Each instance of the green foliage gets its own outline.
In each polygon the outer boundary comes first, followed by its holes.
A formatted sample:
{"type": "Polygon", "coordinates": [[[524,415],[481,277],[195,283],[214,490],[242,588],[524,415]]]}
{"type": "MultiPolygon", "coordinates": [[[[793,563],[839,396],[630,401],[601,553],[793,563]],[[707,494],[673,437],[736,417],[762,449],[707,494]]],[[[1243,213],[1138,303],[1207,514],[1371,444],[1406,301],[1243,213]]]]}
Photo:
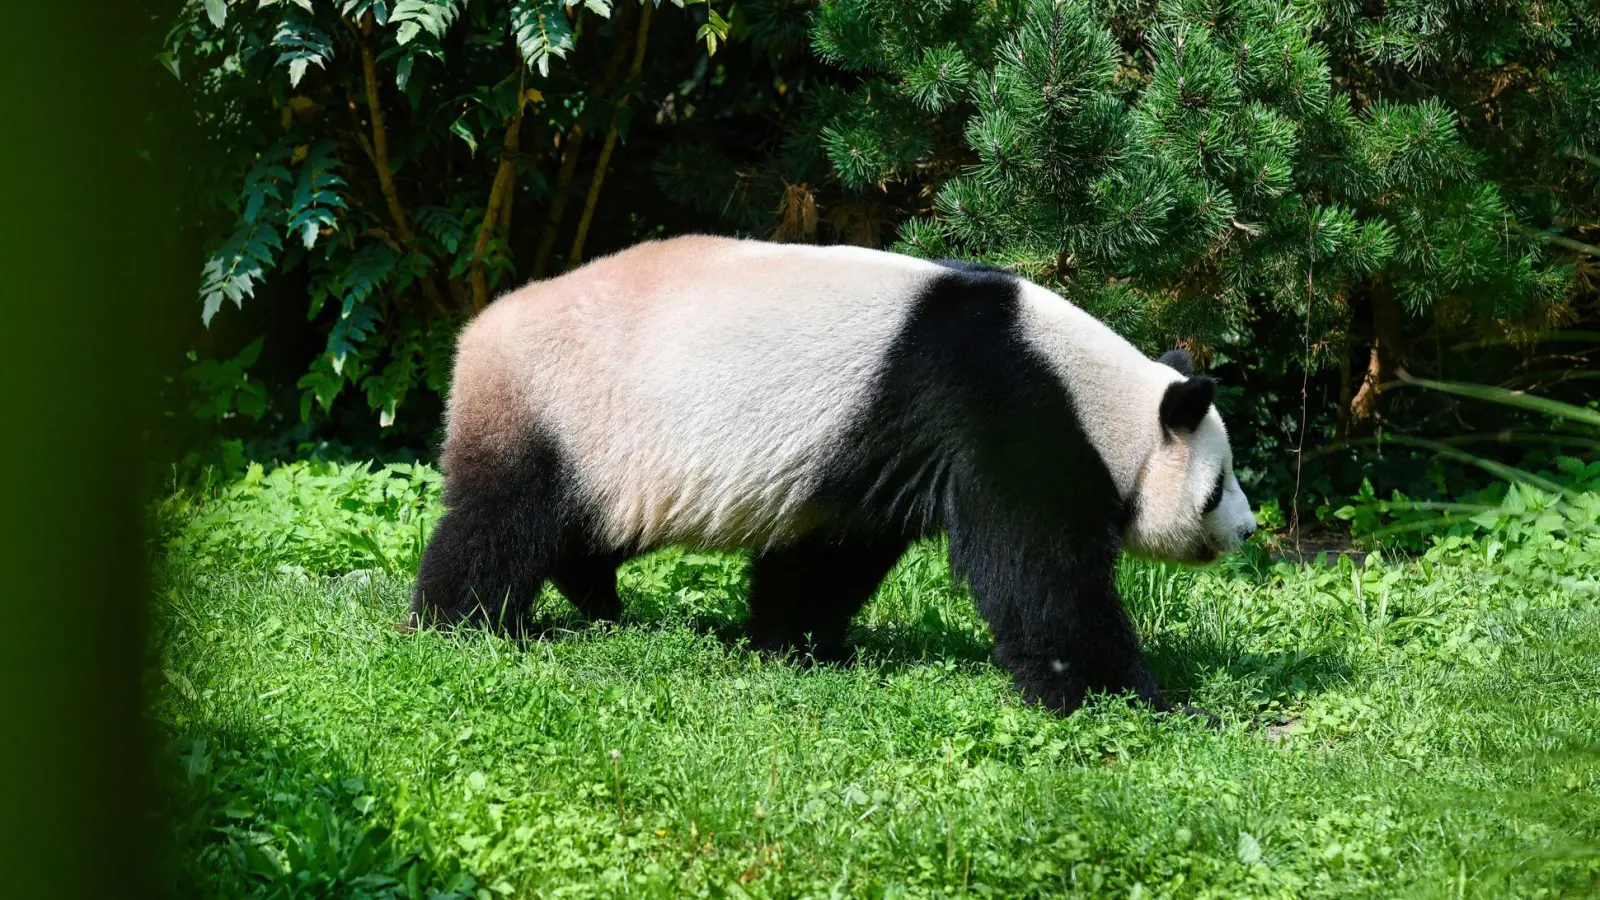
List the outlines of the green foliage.
{"type": "MultiPolygon", "coordinates": [[[[1415,501],[1396,488],[1388,501],[1379,501],[1370,481],[1364,482],[1354,504],[1340,508],[1334,515],[1351,522],[1355,535],[1376,542],[1387,541],[1418,550],[1423,535],[1454,541],[1481,533],[1489,535],[1491,557],[1504,553],[1504,565],[1524,577],[1553,572],[1592,571],[1600,562],[1600,461],[1589,462],[1564,454],[1548,460],[1549,468],[1538,471],[1507,465],[1446,443],[1402,436],[1399,442],[1433,451],[1437,457],[1474,465],[1503,480],[1449,501],[1415,501]]],[[[1594,401],[1584,408],[1497,386],[1406,378],[1406,383],[1429,390],[1543,414],[1549,423],[1545,437],[1552,447],[1594,448],[1593,435],[1600,434],[1600,414],[1594,401]]],[[[1530,457],[1535,463],[1547,455],[1541,450],[1530,457]]]]}
{"type": "Polygon", "coordinates": [[[428,532],[437,518],[441,476],[429,466],[392,464],[375,469],[368,463],[342,464],[313,461],[276,466],[270,471],[253,462],[241,477],[218,486],[176,493],[158,507],[155,514],[165,532],[167,551],[205,566],[238,571],[292,571],[323,575],[343,574],[358,569],[373,569],[396,573],[414,570],[428,532]]]}
{"type": "Polygon", "coordinates": [[[195,417],[221,422],[237,414],[258,421],[266,410],[266,393],[261,381],[251,381],[248,371],[258,360],[265,340],[258,338],[245,347],[237,356],[225,361],[208,359],[195,362],[185,373],[185,377],[195,385],[195,395],[190,410],[195,417]]]}
{"type": "MultiPolygon", "coordinates": [[[[206,151],[190,164],[195,181],[184,211],[208,240],[201,280],[200,319],[212,332],[197,339],[219,358],[305,314],[314,322],[315,342],[270,340],[265,351],[276,380],[262,396],[274,424],[298,417],[305,426],[343,437],[363,415],[381,432],[408,416],[408,397],[439,393],[448,377],[448,337],[499,290],[561,270],[609,128],[617,128],[609,195],[599,201],[589,252],[605,252],[649,234],[678,212],[669,201],[641,213],[637,180],[648,177],[649,160],[701,139],[731,115],[769,115],[784,98],[790,77],[774,75],[772,55],[804,38],[803,2],[755,0],[740,7],[652,0],[518,0],[506,4],[471,0],[280,0],[260,3],[188,2],[174,24],[161,58],[187,90],[206,151]],[[731,75],[722,63],[708,68],[709,49],[748,41],[758,47],[731,75]],[[626,100],[653,110],[642,137],[624,113],[626,100]],[[799,33],[777,38],[768,24],[781,13],[792,16],[799,33]],[[222,312],[253,300],[270,308],[246,320],[222,312]],[[491,189],[509,166],[509,189],[495,197],[491,189]],[[644,3],[651,4],[650,34],[640,37],[644,3]]],[[[391,442],[420,444],[435,426],[436,401],[422,404],[391,442]]]]}
{"type": "MultiPolygon", "coordinates": [[[[164,522],[175,540],[160,570],[154,671],[180,894],[306,893],[376,896],[956,896],[1574,896],[1600,878],[1593,735],[1600,726],[1600,611],[1594,586],[1600,563],[1566,556],[1547,573],[1511,560],[1509,522],[1482,536],[1449,535],[1415,560],[1376,554],[1302,566],[1246,558],[1203,571],[1123,562],[1118,583],[1171,695],[1219,712],[1221,731],[1106,701],[1064,719],[1024,706],[989,657],[990,638],[934,543],[908,553],[852,629],[864,658],[852,669],[810,669],[729,646],[743,616],[744,560],[669,549],[623,568],[624,622],[617,628],[586,628],[555,592],[542,597],[543,637],[522,645],[481,634],[397,634],[411,583],[350,548],[340,531],[364,527],[397,563],[432,479],[425,471],[291,466],[166,504],[164,522]],[[286,543],[272,537],[315,518],[341,524],[286,543]]],[[[1529,534],[1519,545],[1550,549],[1550,535],[1529,534]]]]}
{"type": "MultiPolygon", "coordinates": [[[[971,258],[1012,268],[1061,292],[1152,353],[1182,344],[1246,391],[1233,413],[1250,489],[1288,504],[1304,490],[1319,501],[1348,493],[1364,474],[1402,480],[1420,465],[1397,454],[1351,459],[1307,475],[1294,460],[1298,450],[1340,437],[1442,425],[1443,411],[1377,397],[1402,367],[1434,381],[1483,376],[1444,348],[1484,334],[1524,341],[1555,323],[1594,318],[1598,203],[1600,20],[1584,2],[1513,2],[1489,8],[1439,2],[1306,4],[1287,0],[1175,0],[1159,3],[947,0],[910,9],[894,0],[830,0],[812,30],[818,54],[859,78],[848,92],[814,107],[810,121],[842,189],[833,207],[888,202],[904,253],[971,258]]],[[[1491,372],[1507,371],[1521,361],[1501,355],[1491,372]]]]}
{"type": "Polygon", "coordinates": [[[289,233],[300,235],[306,250],[311,250],[322,233],[336,231],[338,223],[334,213],[346,209],[345,200],[334,190],[346,184],[333,170],[339,166],[332,141],[323,140],[310,145],[300,166],[299,174],[287,211],[289,233]]]}
{"type": "MultiPolygon", "coordinates": [[[[225,437],[250,437],[242,428],[359,443],[366,454],[431,446],[454,330],[497,292],[562,270],[609,128],[620,138],[588,240],[589,256],[656,235],[709,229],[784,240],[855,243],[1008,265],[1062,292],[1152,352],[1182,343],[1236,390],[1226,401],[1249,490],[1288,509],[1342,503],[1364,476],[1432,503],[1476,487],[1423,492],[1427,454],[1345,452],[1327,466],[1303,473],[1299,453],[1342,436],[1437,430],[1455,407],[1371,390],[1407,371],[1436,382],[1516,374],[1552,325],[1582,330],[1595,318],[1600,22],[1580,0],[1515,0],[1486,9],[1436,1],[1308,4],[1292,0],[1173,0],[1161,3],[939,0],[761,0],[657,5],[638,79],[628,79],[642,7],[599,0],[340,0],[328,3],[188,4],[162,58],[182,75],[209,151],[194,162],[193,218],[209,240],[201,277],[202,355],[222,361],[270,330],[259,366],[264,412],[222,418],[225,437]],[[1505,353],[1456,355],[1454,343],[1483,336],[1509,341],[1505,353]],[[488,208],[504,160],[512,177],[504,204],[488,208]]],[[[218,421],[215,387],[173,403],[218,421]]],[[[1581,403],[1574,378],[1551,398],[1581,403]]],[[[1481,426],[1522,431],[1526,421],[1494,421],[1481,426]]]]}
{"type": "MultiPolygon", "coordinates": [[[[932,176],[933,209],[902,227],[902,249],[926,255],[961,255],[1010,266],[1068,293],[1152,349],[1175,340],[1204,350],[1228,346],[1262,314],[1310,318],[1321,360],[1342,352],[1352,307],[1373,291],[1395,291],[1414,315],[1450,299],[1479,318],[1542,320],[1567,300],[1568,268],[1522,231],[1495,172],[1470,142],[1457,112],[1418,86],[1366,85],[1390,61],[1416,69],[1425,56],[1382,53],[1377,60],[1346,54],[1352,31],[1366,36],[1420,13],[1386,9],[1374,19],[1353,10],[1259,0],[1169,3],[1124,20],[1114,3],[935,3],[940,13],[888,26],[899,5],[882,0],[839,0],[826,6],[816,28],[818,50],[873,84],[874,107],[833,116],[828,150],[842,180],[853,187],[932,176]],[[919,104],[965,120],[965,145],[976,160],[952,168],[935,158],[951,151],[901,137],[920,117],[919,104]],[[948,22],[974,23],[964,49],[948,44],[948,22]]],[[[1500,57],[1549,52],[1548,32],[1534,40],[1496,48],[1500,57]]],[[[1564,40],[1591,34],[1595,24],[1577,16],[1560,27],[1564,40]]],[[[1600,139],[1599,132],[1561,134],[1567,145],[1600,139]]],[[[1587,66],[1589,52],[1573,49],[1560,63],[1587,66]]],[[[1512,16],[1542,21],[1531,5],[1512,16]]]]}
{"type": "Polygon", "coordinates": [[[1393,491],[1388,501],[1379,501],[1369,481],[1351,504],[1341,508],[1334,514],[1351,522],[1353,534],[1367,542],[1417,550],[1425,546],[1422,538],[1445,547],[1459,547],[1466,538],[1481,536],[1488,544],[1489,557],[1503,556],[1502,564],[1517,575],[1531,580],[1544,576],[1567,578],[1574,571],[1594,573],[1600,565],[1600,462],[1588,464],[1570,457],[1559,457],[1554,471],[1522,474],[1526,480],[1491,485],[1449,502],[1410,500],[1402,490],[1393,491]]]}
{"type": "Polygon", "coordinates": [[[208,326],[221,307],[224,299],[230,300],[242,309],[244,297],[253,295],[255,287],[274,264],[273,253],[283,247],[277,226],[285,217],[281,203],[285,199],[284,188],[293,179],[287,167],[293,149],[286,142],[277,142],[267,149],[246,175],[239,199],[239,217],[234,231],[205,264],[201,291],[203,302],[202,318],[208,326]]]}

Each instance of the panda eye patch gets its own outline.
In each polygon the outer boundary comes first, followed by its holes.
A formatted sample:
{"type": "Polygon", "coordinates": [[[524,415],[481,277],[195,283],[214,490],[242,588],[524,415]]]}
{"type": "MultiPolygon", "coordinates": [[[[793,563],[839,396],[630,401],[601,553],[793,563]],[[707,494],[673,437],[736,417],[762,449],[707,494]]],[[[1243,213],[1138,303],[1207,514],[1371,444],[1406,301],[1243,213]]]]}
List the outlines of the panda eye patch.
{"type": "Polygon", "coordinates": [[[1219,473],[1216,479],[1212,490],[1207,499],[1204,509],[1204,513],[1210,513],[1218,507],[1222,498],[1227,473],[1224,471],[1219,473]]]}

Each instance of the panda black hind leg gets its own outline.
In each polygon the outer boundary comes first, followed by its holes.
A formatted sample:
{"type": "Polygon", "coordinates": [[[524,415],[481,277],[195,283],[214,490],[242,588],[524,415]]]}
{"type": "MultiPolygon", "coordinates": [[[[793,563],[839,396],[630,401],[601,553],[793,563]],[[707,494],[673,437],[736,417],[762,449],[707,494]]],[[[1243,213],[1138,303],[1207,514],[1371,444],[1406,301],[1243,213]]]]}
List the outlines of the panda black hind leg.
{"type": "Polygon", "coordinates": [[[623,554],[583,553],[564,556],[552,569],[551,579],[556,588],[590,621],[616,621],[621,617],[622,605],[617,586],[617,569],[625,559],[623,554]]]}
{"type": "Polygon", "coordinates": [[[882,539],[862,542],[838,543],[815,541],[761,552],[756,558],[751,571],[749,637],[754,649],[779,652],[795,650],[809,653],[817,662],[844,662],[852,655],[846,641],[847,627],[905,551],[908,542],[903,539],[882,539]]]}
{"type": "Polygon", "coordinates": [[[555,564],[572,516],[559,458],[543,443],[535,443],[509,461],[497,455],[456,453],[445,483],[445,514],[437,524],[423,554],[412,599],[411,620],[415,627],[452,627],[469,623],[482,624],[513,635],[522,633],[533,600],[555,564]]]}

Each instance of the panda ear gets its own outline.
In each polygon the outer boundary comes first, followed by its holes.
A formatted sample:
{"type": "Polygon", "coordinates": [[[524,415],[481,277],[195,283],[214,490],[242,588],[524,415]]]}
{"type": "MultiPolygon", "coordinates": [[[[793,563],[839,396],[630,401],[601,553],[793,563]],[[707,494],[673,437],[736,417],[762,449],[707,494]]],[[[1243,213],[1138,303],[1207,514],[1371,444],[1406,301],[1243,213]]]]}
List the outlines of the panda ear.
{"type": "Polygon", "coordinates": [[[1192,360],[1188,352],[1182,349],[1175,349],[1163,354],[1157,361],[1175,370],[1186,377],[1192,376],[1193,372],[1192,360]]]}
{"type": "Polygon", "coordinates": [[[1160,420],[1163,428],[1169,431],[1187,430],[1192,432],[1203,421],[1214,400],[1215,383],[1211,378],[1203,376],[1192,376],[1183,381],[1174,382],[1167,388],[1160,405],[1160,420]]]}

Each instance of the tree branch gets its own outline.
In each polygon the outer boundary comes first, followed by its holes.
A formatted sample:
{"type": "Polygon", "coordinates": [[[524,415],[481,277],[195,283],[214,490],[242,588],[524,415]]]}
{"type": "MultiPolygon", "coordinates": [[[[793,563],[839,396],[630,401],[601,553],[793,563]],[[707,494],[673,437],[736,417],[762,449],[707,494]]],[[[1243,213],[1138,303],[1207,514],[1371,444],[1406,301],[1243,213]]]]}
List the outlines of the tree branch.
{"type": "MultiPolygon", "coordinates": [[[[554,197],[549,208],[546,221],[540,232],[539,242],[531,274],[534,279],[542,278],[548,271],[550,261],[569,198],[568,193],[585,141],[586,133],[580,121],[576,121],[567,132],[562,151],[562,159],[554,187],[554,197]]],[[[616,44],[599,81],[591,95],[593,99],[602,98],[612,90],[624,60],[627,46],[625,41],[619,40],[616,44]]]]}
{"type": "Polygon", "coordinates": [[[1379,394],[1386,390],[1393,378],[1393,374],[1404,362],[1403,309],[1390,290],[1379,285],[1368,294],[1371,305],[1373,337],[1369,353],[1367,372],[1349,407],[1349,424],[1363,422],[1376,414],[1379,394]]]}
{"type": "Polygon", "coordinates": [[[377,172],[383,196],[396,229],[402,240],[409,241],[414,237],[407,216],[400,201],[389,163],[387,134],[384,114],[378,91],[374,59],[368,43],[364,39],[360,45],[360,49],[372,134],[372,156],[377,172]]]}
{"type": "Polygon", "coordinates": [[[1514,222],[1513,227],[1521,233],[1572,251],[1595,257],[1600,257],[1600,246],[1579,241],[1559,235],[1545,232],[1514,222]]]}
{"type": "Polygon", "coordinates": [[[520,126],[526,101],[521,82],[522,66],[519,62],[516,107],[507,125],[495,178],[477,234],[470,266],[470,281],[473,313],[481,312],[488,303],[487,277],[484,268],[484,258],[497,223],[509,220],[510,201],[515,181],[515,159],[520,143],[520,126]]]}
{"type": "MultiPolygon", "coordinates": [[[[387,133],[383,109],[378,89],[375,61],[366,37],[370,30],[370,20],[364,22],[358,41],[372,132],[370,153],[377,173],[381,192],[401,242],[409,246],[414,243],[414,234],[398,194],[389,162],[387,133]]],[[[442,314],[448,310],[438,289],[429,273],[419,278],[418,282],[426,300],[442,314]]]]}
{"type": "MultiPolygon", "coordinates": [[[[625,92],[615,105],[611,122],[592,177],[584,208],[566,262],[566,267],[569,271],[582,264],[584,245],[617,140],[620,122],[631,100],[631,94],[625,92]]],[[[654,4],[651,0],[644,0],[633,59],[626,82],[631,86],[640,76],[645,55],[654,4]]]]}

